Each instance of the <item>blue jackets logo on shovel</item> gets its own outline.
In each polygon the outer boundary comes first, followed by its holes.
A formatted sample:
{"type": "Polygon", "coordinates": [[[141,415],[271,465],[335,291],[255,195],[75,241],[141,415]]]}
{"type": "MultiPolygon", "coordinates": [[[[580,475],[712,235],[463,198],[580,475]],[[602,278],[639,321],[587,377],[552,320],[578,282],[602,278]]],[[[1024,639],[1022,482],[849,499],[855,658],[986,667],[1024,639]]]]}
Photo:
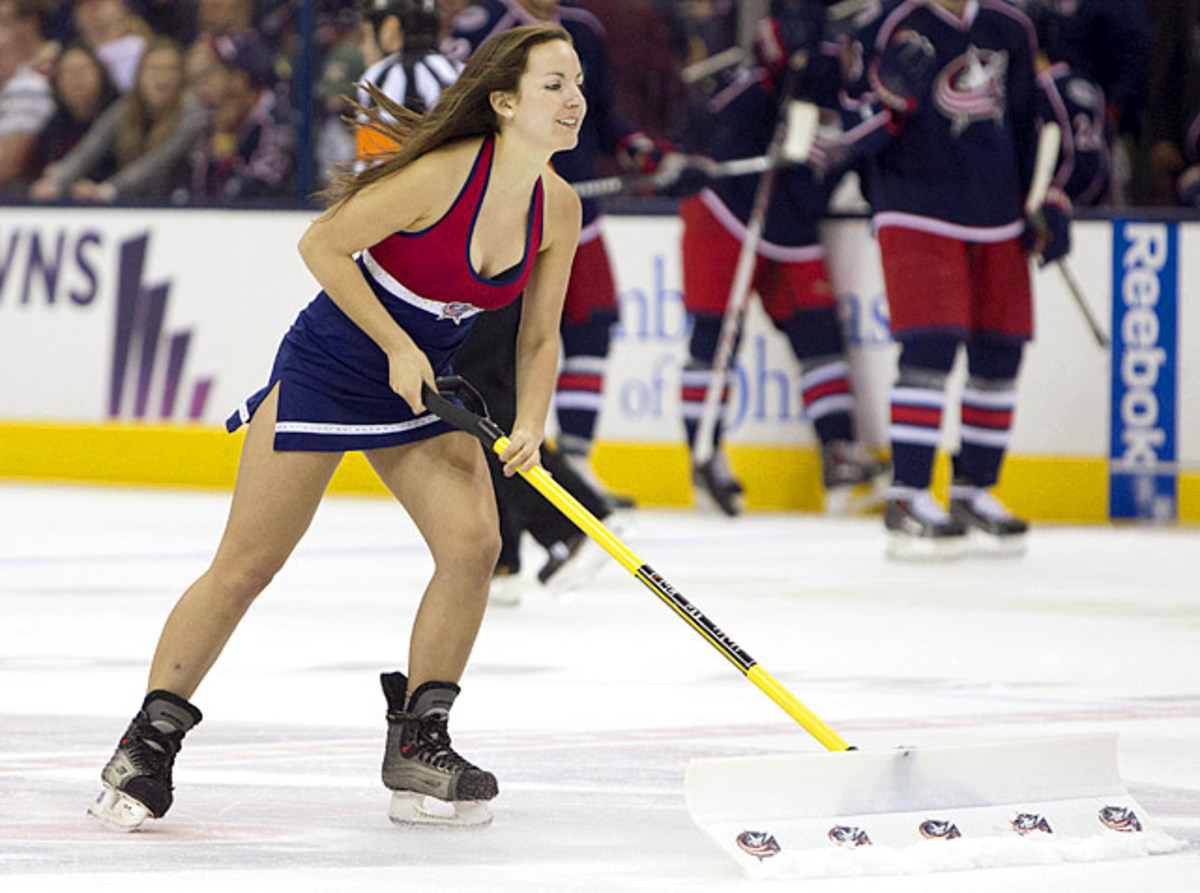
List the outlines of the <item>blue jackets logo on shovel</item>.
{"type": "Polygon", "coordinates": [[[761,861],[776,855],[782,850],[773,835],[769,832],[754,831],[746,830],[739,834],[736,839],[738,846],[747,853],[756,857],[761,861]]]}

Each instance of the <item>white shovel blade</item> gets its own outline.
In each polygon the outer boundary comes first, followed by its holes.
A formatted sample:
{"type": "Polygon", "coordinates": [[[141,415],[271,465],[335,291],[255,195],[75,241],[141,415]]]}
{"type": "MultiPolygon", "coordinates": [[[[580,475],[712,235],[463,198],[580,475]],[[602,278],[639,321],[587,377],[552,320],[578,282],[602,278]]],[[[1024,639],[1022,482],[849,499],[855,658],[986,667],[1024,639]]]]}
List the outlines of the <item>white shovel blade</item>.
{"type": "Polygon", "coordinates": [[[686,803],[694,821],[750,875],[818,876],[908,873],[995,866],[1124,858],[1176,850],[1180,844],[1148,825],[1145,814],[1122,784],[1117,770],[1115,734],[977,745],[696,760],[690,761],[685,778],[686,803]]]}

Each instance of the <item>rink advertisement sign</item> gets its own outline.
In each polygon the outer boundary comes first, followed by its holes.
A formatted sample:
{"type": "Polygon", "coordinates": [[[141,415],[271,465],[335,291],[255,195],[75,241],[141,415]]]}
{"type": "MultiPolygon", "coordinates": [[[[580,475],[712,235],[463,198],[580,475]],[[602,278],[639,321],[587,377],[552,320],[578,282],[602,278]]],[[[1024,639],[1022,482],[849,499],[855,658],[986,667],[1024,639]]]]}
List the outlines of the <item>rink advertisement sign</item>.
{"type": "Polygon", "coordinates": [[[1178,302],[1179,238],[1176,224],[1116,219],[1113,223],[1113,351],[1111,371],[1110,516],[1115,519],[1173,520],[1177,517],[1178,302]]]}

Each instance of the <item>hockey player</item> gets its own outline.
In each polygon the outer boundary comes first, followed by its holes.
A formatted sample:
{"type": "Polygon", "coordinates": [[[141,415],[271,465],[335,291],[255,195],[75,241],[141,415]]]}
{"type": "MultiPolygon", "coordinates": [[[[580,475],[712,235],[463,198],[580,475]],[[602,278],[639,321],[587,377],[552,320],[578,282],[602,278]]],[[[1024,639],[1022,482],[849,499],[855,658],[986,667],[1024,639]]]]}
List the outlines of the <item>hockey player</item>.
{"type": "Polygon", "coordinates": [[[1062,135],[1060,158],[1054,177],[1050,201],[1063,206],[1065,196],[1071,206],[1095,206],[1107,196],[1112,167],[1106,132],[1107,124],[1106,100],[1102,89],[1087,77],[1071,68],[1064,60],[1061,16],[1053,7],[1054,0],[1030,0],[1024,9],[1034,26],[1038,41],[1038,49],[1035,59],[1037,74],[1037,106],[1039,123],[1052,122],[1059,124],[1062,135]]]}
{"type": "Polygon", "coordinates": [[[1024,203],[1033,178],[1037,139],[1033,28],[1027,17],[1003,0],[907,0],[885,4],[881,14],[858,35],[856,50],[863,57],[870,86],[885,108],[879,115],[890,138],[870,162],[866,178],[880,250],[893,336],[900,343],[899,373],[891,395],[891,432],[894,475],[885,513],[890,555],[898,557],[951,557],[962,553],[969,532],[989,548],[1007,552],[1021,552],[1028,526],[991,495],[1009,442],[1023,345],[1032,335],[1032,299],[1027,253],[1052,261],[1070,249],[1064,208],[1047,204],[1037,226],[1025,227],[1024,203]],[[961,346],[966,346],[968,378],[961,400],[961,447],[955,456],[949,513],[935,501],[929,490],[946,400],[946,382],[961,346]]]}
{"type": "Polygon", "coordinates": [[[389,127],[401,149],[388,159],[338,181],[335,204],[307,229],[298,250],[323,290],[304,310],[283,339],[267,386],[245,401],[228,423],[231,430],[249,424],[226,531],[209,569],[183,594],[166,623],[150,671],[149,692],[102,774],[104,788],[90,813],[126,830],[164,815],[172,804],[172,768],[184,737],[202,718],[190,699],[250,605],[285,562],[307,527],[345,450],[360,450],[407,510],[427,542],[436,568],[420,602],[411,636],[408,673],[382,674],[389,732],[382,770],[384,785],[394,791],[388,815],[397,822],[433,820],[422,808],[425,794],[449,802],[455,812],[443,820],[478,824],[490,819],[487,802],[498,794],[496,778],[453,751],[446,723],[486,606],[487,585],[499,551],[498,524],[488,475],[477,440],[426,412],[421,393],[446,373],[480,310],[503,307],[524,293],[519,335],[516,421],[501,459],[509,476],[537,464],[559,351],[558,323],[579,228],[580,204],[573,190],[547,166],[552,153],[574,147],[586,109],[579,61],[563,29],[546,23],[501,34],[479,50],[433,111],[421,117],[373,93],[394,124],[389,127]]]}
{"type": "MultiPolygon", "coordinates": [[[[855,437],[854,398],[836,301],[818,231],[834,182],[801,165],[777,170],[767,208],[752,283],[775,327],[786,336],[801,368],[800,391],[806,412],[822,445],[822,469],[828,511],[847,510],[851,491],[883,475],[884,468],[855,437]]],[[[826,6],[813,0],[772,0],[772,15],[759,23],[755,64],[741,69],[710,103],[714,119],[709,152],[716,161],[765,154],[785,102],[800,97],[830,107],[835,104],[840,80],[837,57],[823,40],[826,6]]],[[[682,412],[690,450],[694,451],[730,288],[752,212],[759,176],[718,180],[700,194],[681,203],[684,303],[692,319],[688,361],[680,379],[682,412]]],[[[742,485],[730,472],[721,449],[722,423],[716,423],[712,459],[691,465],[697,496],[731,516],[742,510],[742,485]]],[[[721,383],[721,409],[729,399],[727,381],[721,383]]]]}
{"type": "MultiPolygon", "coordinates": [[[[476,0],[456,17],[453,32],[443,49],[451,57],[464,58],[487,37],[519,24],[543,20],[559,21],[572,37],[586,75],[584,86],[590,109],[576,150],[554,158],[555,169],[570,183],[595,178],[598,157],[615,156],[625,169],[647,173],[673,171],[682,176],[675,184],[690,183],[682,156],[666,143],[637,132],[615,113],[603,25],[590,12],[575,6],[561,5],[555,0],[476,0]]],[[[578,472],[599,487],[588,462],[600,408],[612,327],[619,317],[616,290],[602,231],[603,223],[596,201],[584,201],[583,227],[566,300],[562,329],[563,361],[556,387],[555,406],[559,432],[557,444],[578,472]]],[[[672,192],[672,179],[661,178],[661,191],[672,192]]]]}

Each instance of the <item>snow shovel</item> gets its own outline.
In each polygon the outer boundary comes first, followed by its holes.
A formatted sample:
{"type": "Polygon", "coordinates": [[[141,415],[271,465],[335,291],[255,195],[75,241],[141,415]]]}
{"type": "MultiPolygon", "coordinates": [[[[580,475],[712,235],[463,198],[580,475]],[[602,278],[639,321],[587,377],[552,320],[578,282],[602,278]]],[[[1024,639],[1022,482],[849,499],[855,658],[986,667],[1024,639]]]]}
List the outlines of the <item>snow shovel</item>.
{"type": "MultiPolygon", "coordinates": [[[[695,823],[750,876],[812,876],[907,873],[992,866],[1109,859],[1173,851],[1183,845],[1153,828],[1118,776],[1115,733],[988,744],[864,751],[851,747],[650,565],[643,562],[539,465],[521,475],[826,748],[825,753],[691,759],[685,775],[685,798],[695,823]]],[[[437,389],[423,388],[424,404],[445,422],[478,438],[490,452],[500,455],[510,441],[489,417],[481,395],[460,376],[438,378],[437,389]]]]}

